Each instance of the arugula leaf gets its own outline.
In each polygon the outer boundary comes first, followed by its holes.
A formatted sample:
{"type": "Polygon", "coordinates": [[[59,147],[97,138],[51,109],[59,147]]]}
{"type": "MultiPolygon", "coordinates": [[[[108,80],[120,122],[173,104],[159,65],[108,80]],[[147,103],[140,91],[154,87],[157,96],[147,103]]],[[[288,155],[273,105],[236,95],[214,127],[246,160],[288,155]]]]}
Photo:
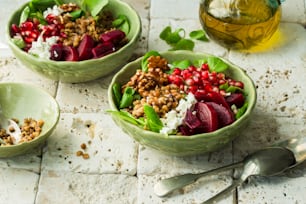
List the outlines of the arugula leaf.
{"type": "Polygon", "coordinates": [[[207,58],[202,58],[204,59],[201,59],[194,61],[194,65],[198,67],[200,67],[204,64],[207,63],[207,58]]]}
{"type": "Polygon", "coordinates": [[[163,127],[163,125],[158,115],[155,111],[154,108],[149,105],[145,104],[144,107],[144,111],[146,118],[145,123],[146,121],[146,125],[149,129],[150,130],[154,132],[159,132],[163,127]]]}
{"type": "Polygon", "coordinates": [[[217,57],[209,57],[208,60],[208,64],[210,68],[211,71],[221,72],[225,71],[228,67],[228,65],[223,61],[217,57]]]}
{"type": "Polygon", "coordinates": [[[190,38],[202,41],[208,41],[208,39],[205,32],[202,30],[196,30],[191,32],[190,32],[189,36],[190,38]]]}
{"type": "Polygon", "coordinates": [[[122,98],[121,89],[121,87],[119,83],[114,83],[114,85],[112,87],[112,91],[114,96],[114,100],[117,107],[121,106],[120,105],[120,102],[122,98]]]}
{"type": "Polygon", "coordinates": [[[93,17],[97,16],[104,7],[108,4],[109,0],[83,0],[83,5],[85,5],[86,10],[90,12],[93,17]]]}
{"type": "Polygon", "coordinates": [[[148,70],[148,66],[147,68],[148,62],[149,61],[147,61],[150,56],[160,56],[160,53],[154,50],[152,50],[148,52],[143,56],[141,63],[142,71],[147,72],[148,70]]]}
{"type": "Polygon", "coordinates": [[[238,87],[234,86],[229,86],[226,90],[226,92],[235,93],[235,92],[239,92],[244,93],[244,90],[238,87]]]}

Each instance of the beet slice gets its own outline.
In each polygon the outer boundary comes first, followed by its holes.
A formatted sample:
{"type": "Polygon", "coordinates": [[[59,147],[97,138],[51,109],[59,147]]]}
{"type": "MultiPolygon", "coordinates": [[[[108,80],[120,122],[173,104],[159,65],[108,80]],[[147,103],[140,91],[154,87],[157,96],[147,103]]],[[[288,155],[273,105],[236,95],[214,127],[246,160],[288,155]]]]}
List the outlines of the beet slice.
{"type": "Polygon", "coordinates": [[[218,120],[218,128],[221,128],[230,124],[234,122],[235,120],[233,112],[223,106],[218,104],[214,102],[206,102],[206,104],[208,104],[213,107],[217,114],[218,120]]]}
{"type": "Polygon", "coordinates": [[[229,105],[229,106],[236,105],[237,109],[238,108],[242,107],[245,101],[244,95],[241,93],[232,93],[232,94],[226,97],[225,99],[226,101],[229,105]]]}
{"type": "Polygon", "coordinates": [[[79,55],[77,49],[71,46],[63,46],[64,60],[67,61],[78,61],[79,55]]]}
{"type": "Polygon", "coordinates": [[[188,109],[186,113],[186,115],[183,121],[185,125],[186,124],[190,129],[195,129],[200,128],[202,124],[201,122],[196,115],[196,114],[193,113],[193,110],[189,109],[188,109]]]}
{"type": "Polygon", "coordinates": [[[208,91],[202,90],[198,90],[195,94],[195,99],[196,97],[197,101],[210,102],[214,102],[218,104],[222,105],[227,108],[230,109],[230,107],[223,96],[221,94],[214,91],[206,92],[208,91]]]}
{"type": "Polygon", "coordinates": [[[199,102],[195,104],[194,110],[196,111],[196,115],[201,122],[202,124],[203,130],[206,132],[211,132],[217,129],[218,127],[218,117],[217,113],[214,108],[210,105],[206,103],[202,102],[199,102]]]}
{"type": "Polygon", "coordinates": [[[101,42],[110,42],[114,44],[117,44],[118,43],[126,37],[124,36],[126,36],[124,32],[120,30],[114,30],[107,32],[100,35],[100,38],[101,42]]]}
{"type": "Polygon", "coordinates": [[[50,57],[51,60],[60,61],[64,60],[63,55],[64,57],[63,45],[61,44],[55,44],[51,46],[50,51],[51,56],[50,57]]]}
{"type": "Polygon", "coordinates": [[[79,56],[79,60],[86,60],[91,59],[93,55],[92,51],[93,47],[94,49],[95,43],[93,39],[90,35],[86,34],[83,38],[80,44],[77,49],[78,49],[79,56]]]}
{"type": "Polygon", "coordinates": [[[105,42],[103,43],[98,45],[94,48],[92,49],[93,57],[95,58],[99,58],[111,53],[115,51],[115,47],[114,47],[113,43],[109,42],[105,42]]]}

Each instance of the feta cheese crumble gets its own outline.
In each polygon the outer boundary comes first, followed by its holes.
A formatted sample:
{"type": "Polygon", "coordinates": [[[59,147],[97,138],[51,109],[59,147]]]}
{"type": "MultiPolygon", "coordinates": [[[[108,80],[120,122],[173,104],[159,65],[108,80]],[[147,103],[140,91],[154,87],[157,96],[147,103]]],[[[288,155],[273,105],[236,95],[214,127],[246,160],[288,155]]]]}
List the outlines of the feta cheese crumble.
{"type": "Polygon", "coordinates": [[[28,53],[29,53],[40,58],[46,59],[50,59],[51,56],[50,49],[53,44],[57,44],[56,43],[59,38],[58,36],[53,36],[49,38],[46,38],[44,42],[42,35],[42,34],[38,37],[37,41],[33,41],[32,43],[32,47],[29,49],[28,53]]]}
{"type": "Polygon", "coordinates": [[[197,101],[193,94],[191,93],[189,93],[185,98],[180,100],[178,105],[175,110],[172,110],[167,113],[166,112],[165,118],[161,118],[162,124],[163,122],[163,127],[160,131],[160,133],[165,134],[170,134],[176,131],[177,127],[181,125],[188,109],[197,102],[197,101]]]}
{"type": "Polygon", "coordinates": [[[43,14],[44,18],[45,18],[50,14],[55,15],[53,16],[58,16],[62,13],[64,12],[61,8],[56,5],[55,5],[51,8],[46,8],[48,9],[44,11],[43,14]]]}

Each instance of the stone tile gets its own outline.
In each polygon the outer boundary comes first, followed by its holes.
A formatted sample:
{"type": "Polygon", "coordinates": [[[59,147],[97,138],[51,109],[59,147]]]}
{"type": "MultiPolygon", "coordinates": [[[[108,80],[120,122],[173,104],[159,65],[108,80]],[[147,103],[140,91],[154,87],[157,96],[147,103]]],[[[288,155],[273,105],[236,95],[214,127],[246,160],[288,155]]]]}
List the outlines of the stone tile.
{"type": "Polygon", "coordinates": [[[287,22],[292,22],[301,23],[305,25],[306,23],[306,1],[304,0],[294,0],[294,4],[292,1],[283,1],[282,4],[282,21],[287,22]]]}
{"type": "Polygon", "coordinates": [[[51,204],[56,203],[75,204],[80,203],[93,204],[102,203],[115,204],[119,203],[126,204],[137,204],[137,178],[132,176],[111,174],[105,174],[101,175],[93,174],[86,174],[57,171],[43,171],[41,177],[36,202],[37,203],[51,204]]]}
{"type": "Polygon", "coordinates": [[[44,77],[39,75],[31,70],[22,65],[19,61],[12,57],[0,57],[0,67],[1,65],[0,74],[0,81],[3,82],[14,82],[27,83],[35,85],[42,88],[47,91],[47,92],[53,96],[55,96],[57,87],[57,82],[48,79],[44,77]]]}
{"type": "Polygon", "coordinates": [[[13,204],[17,203],[20,204],[31,204],[35,203],[36,194],[38,185],[39,178],[39,174],[29,171],[12,168],[0,168],[0,182],[1,180],[0,190],[1,194],[0,195],[0,203],[13,204]]]}
{"type": "Polygon", "coordinates": [[[229,58],[232,62],[245,69],[254,81],[257,87],[258,97],[257,109],[261,112],[267,112],[270,114],[281,116],[290,116],[305,117],[306,103],[306,89],[304,81],[306,77],[306,52],[305,48],[306,44],[306,40],[305,29],[301,26],[295,24],[283,23],[280,28],[280,32],[283,37],[278,45],[270,50],[265,52],[253,53],[236,52],[231,52],[229,58]]]}
{"type": "MultiPolygon", "coordinates": [[[[195,183],[187,186],[182,189],[175,191],[167,196],[160,198],[154,194],[154,186],[156,182],[160,179],[158,176],[146,176],[142,175],[138,176],[139,182],[138,203],[156,203],[171,204],[184,203],[193,204],[200,203],[209,198],[226,187],[231,184],[231,180],[226,176],[212,176],[201,178],[195,183]]],[[[233,195],[230,195],[218,203],[223,204],[227,204],[232,203],[233,195]]]]}
{"type": "Polygon", "coordinates": [[[273,204],[284,203],[305,203],[305,199],[303,193],[296,193],[299,192],[305,192],[306,188],[305,184],[306,178],[304,177],[295,178],[279,177],[272,177],[270,178],[259,178],[253,179],[249,184],[244,186],[244,187],[239,189],[238,200],[239,204],[249,204],[266,203],[273,204]]]}
{"type": "Polygon", "coordinates": [[[7,158],[0,158],[0,168],[11,168],[22,169],[37,173],[41,172],[40,171],[41,165],[41,161],[42,153],[41,149],[36,149],[27,154],[13,157],[7,158]]]}
{"type": "Polygon", "coordinates": [[[152,2],[151,0],[151,5],[150,14],[151,18],[164,18],[185,19],[198,19],[199,1],[199,0],[194,1],[174,0],[166,0],[168,1],[160,0],[153,0],[152,2]]]}
{"type": "Polygon", "coordinates": [[[56,98],[61,108],[61,112],[71,112],[75,113],[82,112],[101,112],[109,109],[107,98],[107,89],[112,77],[112,75],[102,78],[98,80],[85,83],[69,84],[71,83],[60,83],[58,89],[57,97],[56,98]]]}
{"type": "Polygon", "coordinates": [[[149,18],[150,1],[136,0],[123,0],[136,10],[141,18],[149,18]]]}
{"type": "Polygon", "coordinates": [[[197,173],[205,171],[212,169],[232,163],[231,150],[232,152],[231,143],[223,148],[223,150],[217,151],[213,153],[196,156],[178,157],[166,155],[157,151],[147,147],[141,146],[139,152],[137,173],[141,175],[163,174],[168,177],[181,174],[190,173],[197,173]]]}
{"type": "Polygon", "coordinates": [[[255,112],[253,115],[249,125],[246,130],[242,131],[240,136],[235,140],[233,144],[234,156],[235,161],[242,160],[246,155],[262,148],[276,144],[278,142],[288,139],[301,136],[306,135],[306,127],[305,129],[306,119],[297,119],[289,117],[277,117],[265,112],[255,112]]]}
{"type": "MultiPolygon", "coordinates": [[[[190,39],[188,34],[192,31],[202,29],[202,28],[199,22],[193,20],[189,20],[159,19],[152,19],[150,25],[150,33],[149,40],[150,38],[149,45],[149,50],[166,51],[172,48],[168,45],[167,45],[165,41],[161,40],[159,36],[163,29],[170,25],[171,28],[173,32],[177,29],[181,29],[181,28],[185,30],[185,36],[182,32],[181,35],[186,37],[184,38],[190,39]]],[[[196,40],[195,43],[194,51],[208,53],[219,56],[223,56],[227,55],[227,50],[219,45],[213,42],[214,41],[204,42],[196,40]]]]}
{"type": "Polygon", "coordinates": [[[137,157],[137,152],[138,146],[132,139],[115,126],[115,124],[110,116],[101,112],[102,113],[86,113],[72,114],[64,113],[62,114],[58,125],[53,135],[48,140],[48,145],[43,154],[42,169],[49,170],[67,171],[80,172],[89,174],[94,173],[119,173],[133,175],[136,173],[137,157]],[[76,151],[82,151],[88,153],[90,158],[86,159],[76,155],[76,151]],[[86,148],[84,151],[81,147],[82,143],[86,144],[86,148]]]}

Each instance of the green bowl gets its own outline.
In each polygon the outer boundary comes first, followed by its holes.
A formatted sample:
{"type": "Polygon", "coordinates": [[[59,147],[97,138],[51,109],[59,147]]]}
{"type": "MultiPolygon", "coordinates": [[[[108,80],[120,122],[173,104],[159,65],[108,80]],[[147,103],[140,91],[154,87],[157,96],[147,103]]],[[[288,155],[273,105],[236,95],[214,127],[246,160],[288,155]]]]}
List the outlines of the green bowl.
{"type": "Polygon", "coordinates": [[[85,82],[100,78],[109,74],[125,64],[131,58],[141,34],[141,21],[139,16],[135,10],[126,3],[120,0],[109,0],[108,4],[104,9],[112,12],[116,17],[120,14],[126,15],[130,23],[130,31],[127,36],[129,42],[124,47],[113,53],[98,59],[93,59],[77,62],[55,61],[37,58],[25,52],[19,48],[11,41],[10,28],[13,23],[18,24],[19,22],[20,15],[23,9],[28,3],[24,5],[16,11],[14,12],[9,21],[6,28],[6,36],[9,46],[16,57],[20,62],[33,71],[50,79],[68,83],[74,83],[85,82]]]}
{"type": "MultiPolygon", "coordinates": [[[[116,124],[125,132],[141,144],[171,155],[181,156],[192,155],[196,155],[214,151],[221,148],[230,142],[239,135],[239,132],[246,127],[256,103],[256,89],[253,82],[244,70],[224,59],[222,60],[230,66],[225,73],[232,78],[243,82],[247,96],[248,107],[244,115],[233,123],[220,129],[209,133],[205,133],[189,136],[179,136],[173,135],[169,136],[145,130],[121,119],[114,115],[112,116],[116,124]]],[[[141,68],[141,62],[142,58],[139,58],[123,67],[113,78],[108,90],[109,103],[111,110],[118,110],[115,105],[112,87],[115,82],[122,84],[126,83],[130,78],[135,73],[137,69],[141,68]]],[[[192,61],[205,58],[203,57],[212,56],[204,53],[196,53],[189,51],[170,51],[159,53],[170,62],[180,60],[188,59],[192,61]]]]}
{"type": "Polygon", "coordinates": [[[17,118],[21,123],[26,118],[32,118],[36,120],[41,119],[45,122],[41,132],[40,136],[31,141],[9,146],[0,146],[0,158],[15,156],[25,154],[31,151],[35,148],[44,145],[46,140],[51,134],[55,128],[57,124],[59,119],[60,113],[59,107],[57,102],[52,96],[42,89],[32,85],[17,83],[0,83],[0,107],[5,118],[17,118]]]}

